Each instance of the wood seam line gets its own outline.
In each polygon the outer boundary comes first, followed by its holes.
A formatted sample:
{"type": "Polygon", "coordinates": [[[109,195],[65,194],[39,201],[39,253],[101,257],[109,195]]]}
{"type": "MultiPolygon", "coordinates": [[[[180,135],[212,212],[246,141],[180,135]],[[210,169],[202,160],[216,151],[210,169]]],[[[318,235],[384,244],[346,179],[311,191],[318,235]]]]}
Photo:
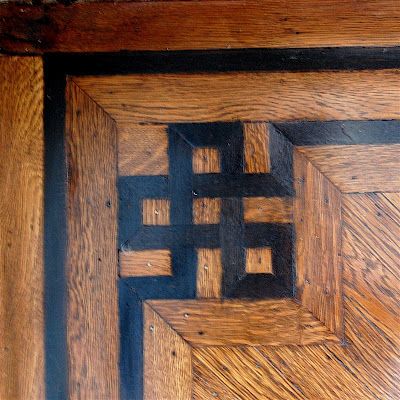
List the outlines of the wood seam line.
{"type": "MultiPolygon", "coordinates": [[[[107,115],[107,117],[111,119],[113,123],[118,135],[118,125],[116,119],[102,106],[85,90],[74,80],[74,77],[67,77],[67,81],[66,84],[70,83],[74,85],[94,103],[100,109],[107,115]]],[[[116,155],[118,156],[118,146],[116,146],[116,155]]],[[[117,168],[118,166],[118,157],[117,158],[117,168]]]]}
{"type": "Polygon", "coordinates": [[[157,310],[154,309],[149,302],[150,300],[146,300],[144,301],[143,302],[143,310],[145,305],[150,309],[156,314],[157,314],[162,321],[182,339],[190,348],[191,350],[192,348],[192,346],[190,342],[183,338],[181,334],[172,327],[157,310]]]}

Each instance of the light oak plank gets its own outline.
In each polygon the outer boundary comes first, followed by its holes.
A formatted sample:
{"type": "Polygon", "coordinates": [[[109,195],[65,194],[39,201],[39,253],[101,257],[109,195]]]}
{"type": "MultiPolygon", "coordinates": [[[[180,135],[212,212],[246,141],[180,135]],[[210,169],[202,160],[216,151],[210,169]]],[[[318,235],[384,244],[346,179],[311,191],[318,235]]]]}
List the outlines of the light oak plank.
{"type": "Polygon", "coordinates": [[[73,78],[90,96],[117,120],[123,123],[152,122],[162,123],[169,122],[197,122],[241,120],[246,121],[279,121],[294,120],[393,119],[400,118],[400,86],[398,82],[399,71],[394,69],[382,70],[305,72],[241,72],[197,74],[139,74],[122,76],[80,77],[73,78]]]}
{"type": "Polygon", "coordinates": [[[269,143],[269,132],[267,123],[243,123],[244,145],[245,173],[268,173],[270,170],[269,143]]]}
{"type": "Polygon", "coordinates": [[[367,145],[333,146],[297,147],[298,151],[302,153],[335,185],[344,193],[385,192],[396,192],[400,191],[400,144],[393,144],[389,145],[367,145]]]}
{"type": "Polygon", "coordinates": [[[125,176],[140,175],[168,175],[169,169],[167,127],[162,125],[147,125],[131,124],[125,125],[118,125],[118,165],[119,175],[125,176]]]}
{"type": "Polygon", "coordinates": [[[243,199],[244,211],[244,216],[245,222],[252,223],[292,223],[293,219],[293,199],[290,197],[251,197],[243,199]]]}
{"type": "Polygon", "coordinates": [[[327,330],[325,326],[314,318],[311,314],[298,304],[289,299],[281,300],[259,300],[255,301],[247,300],[152,300],[147,303],[158,314],[185,340],[193,346],[202,346],[259,345],[263,344],[276,346],[283,345],[303,345],[319,343],[329,340],[337,341],[336,337],[327,330]]]}
{"type": "Polygon", "coordinates": [[[340,255],[341,249],[341,194],[338,189],[299,152],[294,151],[294,181],[296,193],[294,207],[294,219],[296,234],[295,252],[296,256],[296,280],[297,296],[303,306],[311,312],[333,332],[339,336],[343,334],[342,279],[341,259],[340,255]]]}
{"type": "Polygon", "coordinates": [[[190,400],[192,389],[192,366],[191,347],[150,307],[145,302],[144,310],[144,400],[174,400],[178,399],[183,400],[190,400]]]}
{"type": "Polygon", "coordinates": [[[171,257],[170,250],[165,250],[162,249],[158,250],[127,251],[119,252],[120,272],[120,277],[146,276],[171,276],[172,274],[171,257]]]}
{"type": "Polygon", "coordinates": [[[68,236],[66,270],[68,286],[67,327],[68,362],[69,366],[69,399],[119,399],[119,339],[117,285],[118,272],[117,235],[117,201],[116,184],[117,180],[116,139],[116,128],[113,120],[74,83],[69,81],[67,85],[67,106],[66,121],[67,157],[69,166],[67,192],[67,232],[68,236]]]}
{"type": "Polygon", "coordinates": [[[41,58],[0,57],[0,185],[1,189],[0,204],[0,398],[6,400],[34,400],[44,398],[44,301],[43,297],[44,275],[43,246],[43,189],[44,179],[43,108],[43,68],[41,58]]]}
{"type": "Polygon", "coordinates": [[[170,201],[166,199],[144,199],[142,202],[142,220],[144,225],[170,225],[170,201]]]}
{"type": "Polygon", "coordinates": [[[32,6],[5,5],[0,8],[0,31],[10,33],[1,36],[0,47],[9,52],[108,52],[150,50],[217,49],[268,47],[283,48],[349,46],[398,46],[400,33],[400,14],[397,2],[392,0],[364,0],[360,3],[330,0],[300,0],[291,3],[289,7],[283,7],[280,0],[221,1],[172,1],[120,3],[76,4],[65,6],[61,4],[48,4],[32,6]]]}
{"type": "Polygon", "coordinates": [[[201,248],[197,250],[197,277],[196,281],[197,285],[197,289],[196,293],[198,298],[220,298],[221,296],[222,275],[223,271],[222,266],[221,253],[221,249],[213,249],[201,248]]]}

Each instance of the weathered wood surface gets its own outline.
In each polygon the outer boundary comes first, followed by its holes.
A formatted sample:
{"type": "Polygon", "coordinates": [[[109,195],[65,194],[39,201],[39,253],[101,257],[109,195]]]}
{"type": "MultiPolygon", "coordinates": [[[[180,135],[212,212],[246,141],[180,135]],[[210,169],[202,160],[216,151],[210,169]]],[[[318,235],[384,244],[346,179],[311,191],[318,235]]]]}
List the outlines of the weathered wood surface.
{"type": "Polygon", "coordinates": [[[222,265],[221,262],[221,249],[197,249],[197,256],[198,263],[197,268],[197,280],[196,278],[197,287],[196,294],[198,298],[221,298],[222,265]]]}
{"type": "Polygon", "coordinates": [[[396,0],[364,0],[360,3],[329,0],[300,0],[291,3],[289,7],[283,7],[280,0],[244,1],[184,1],[76,4],[66,6],[58,4],[44,5],[2,5],[0,9],[0,46],[4,51],[32,53],[55,52],[109,52],[147,50],[220,49],[239,48],[286,48],[348,46],[398,46],[400,36],[400,12],[396,0]]]}
{"type": "Polygon", "coordinates": [[[244,145],[244,168],[246,173],[266,173],[270,172],[269,140],[269,132],[267,123],[263,122],[257,123],[243,123],[244,145]]]}
{"type": "Polygon", "coordinates": [[[291,223],[293,220],[293,199],[290,197],[250,197],[243,199],[244,209],[244,218],[246,222],[254,223],[258,222],[273,223],[291,223]]]}
{"type": "MultiPolygon", "coordinates": [[[[333,184],[339,188],[341,192],[347,193],[384,192],[396,192],[400,191],[400,144],[393,144],[391,145],[362,145],[340,146],[329,146],[299,147],[298,151],[302,152],[333,184]]],[[[398,134],[400,139],[400,131],[398,134]]]]}
{"type": "Polygon", "coordinates": [[[145,304],[144,311],[144,400],[151,400],[159,399],[168,400],[191,400],[192,371],[191,348],[188,343],[163,320],[152,308],[145,304]]]}
{"type": "Polygon", "coordinates": [[[161,249],[159,250],[126,251],[122,251],[119,253],[120,275],[121,277],[146,276],[156,276],[160,275],[164,276],[168,276],[172,275],[171,256],[170,251],[161,249]]]}
{"type": "Polygon", "coordinates": [[[300,153],[296,150],[294,154],[294,178],[296,193],[294,208],[294,220],[296,232],[296,256],[297,296],[301,303],[332,331],[341,337],[343,330],[342,289],[341,250],[341,193],[335,186],[300,153]]]}
{"type": "Polygon", "coordinates": [[[4,400],[34,400],[44,398],[44,301],[43,297],[44,277],[43,246],[43,194],[44,172],[43,105],[43,76],[42,61],[38,58],[0,57],[0,185],[1,189],[0,204],[0,398],[4,400]]]}
{"type": "Polygon", "coordinates": [[[123,123],[154,122],[158,123],[173,122],[197,122],[241,120],[246,121],[325,120],[400,119],[400,87],[398,83],[399,69],[383,70],[307,72],[264,72],[250,73],[244,72],[193,74],[138,74],[122,76],[82,77],[74,77],[78,85],[84,90],[117,121],[123,123]]]}
{"type": "Polygon", "coordinates": [[[68,82],[67,89],[66,133],[68,169],[67,208],[67,232],[68,236],[66,270],[68,289],[67,332],[69,382],[69,399],[119,399],[119,372],[118,368],[119,350],[118,302],[117,297],[118,261],[117,246],[117,204],[116,181],[117,176],[116,143],[116,128],[113,120],[102,110],[78,87],[72,82],[68,82]]]}
{"type": "Polygon", "coordinates": [[[193,346],[221,346],[248,345],[304,345],[324,342],[328,340],[337,342],[337,338],[328,331],[326,327],[301,306],[289,299],[281,300],[227,300],[223,301],[213,300],[151,300],[146,303],[169,324],[184,339],[193,346]]]}

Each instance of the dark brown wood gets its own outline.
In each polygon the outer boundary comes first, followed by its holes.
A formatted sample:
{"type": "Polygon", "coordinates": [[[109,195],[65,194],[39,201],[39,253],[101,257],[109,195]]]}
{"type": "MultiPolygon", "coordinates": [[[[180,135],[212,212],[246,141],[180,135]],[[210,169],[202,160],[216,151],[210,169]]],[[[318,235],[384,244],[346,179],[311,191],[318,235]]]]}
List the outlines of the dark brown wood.
{"type": "Polygon", "coordinates": [[[4,51],[33,53],[54,52],[108,52],[148,50],[217,49],[268,47],[283,48],[347,46],[398,46],[400,36],[400,12],[396,0],[364,0],[360,3],[329,0],[299,0],[284,8],[280,0],[247,1],[185,1],[114,3],[61,5],[57,4],[35,6],[3,5],[0,9],[0,46],[4,51]]]}
{"type": "Polygon", "coordinates": [[[43,217],[44,152],[43,133],[43,68],[41,58],[0,57],[0,238],[0,398],[6,400],[34,400],[44,398],[45,389],[44,344],[44,302],[43,217]]]}
{"type": "Polygon", "coordinates": [[[69,399],[119,399],[119,338],[117,289],[118,267],[117,242],[117,204],[116,181],[117,176],[116,143],[116,127],[113,120],[73,82],[69,81],[67,87],[67,96],[66,130],[68,169],[67,210],[67,229],[68,237],[66,269],[68,285],[67,336],[68,351],[69,391],[69,399]]]}
{"type": "Polygon", "coordinates": [[[308,72],[278,72],[198,74],[140,74],[121,76],[89,77],[80,77],[74,78],[78,85],[84,90],[119,123],[153,122],[157,123],[174,122],[197,122],[241,120],[254,121],[318,120],[373,119],[400,119],[400,111],[398,105],[400,101],[400,88],[398,84],[399,69],[385,70],[308,72]]]}

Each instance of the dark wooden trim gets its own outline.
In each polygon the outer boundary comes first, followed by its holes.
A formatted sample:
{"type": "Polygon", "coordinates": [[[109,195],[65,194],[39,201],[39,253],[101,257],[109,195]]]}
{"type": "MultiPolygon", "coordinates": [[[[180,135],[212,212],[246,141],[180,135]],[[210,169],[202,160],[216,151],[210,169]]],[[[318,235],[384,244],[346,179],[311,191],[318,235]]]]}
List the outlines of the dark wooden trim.
{"type": "Polygon", "coordinates": [[[5,52],[41,54],[47,52],[108,52],[150,50],[154,51],[196,49],[263,48],[293,48],[347,46],[397,46],[400,42],[400,10],[396,0],[364,0],[361,4],[353,2],[338,2],[334,0],[299,0],[290,3],[290,7],[283,7],[280,0],[221,1],[207,0],[203,1],[174,1],[115,3],[109,2],[66,5],[59,4],[31,5],[7,4],[0,7],[0,46],[5,52]]]}

